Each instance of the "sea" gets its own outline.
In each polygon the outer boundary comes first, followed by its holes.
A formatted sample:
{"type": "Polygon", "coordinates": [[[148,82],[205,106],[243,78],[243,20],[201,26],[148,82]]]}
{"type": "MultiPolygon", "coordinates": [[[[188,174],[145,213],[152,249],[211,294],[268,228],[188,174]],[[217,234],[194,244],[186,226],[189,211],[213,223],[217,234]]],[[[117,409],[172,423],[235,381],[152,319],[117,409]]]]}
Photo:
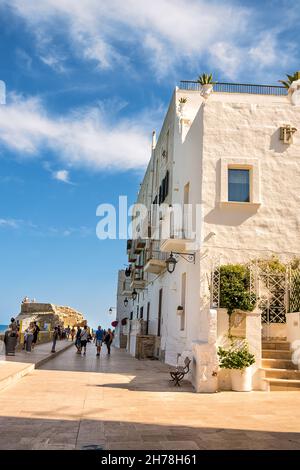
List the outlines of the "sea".
{"type": "Polygon", "coordinates": [[[0,334],[5,332],[8,327],[8,325],[6,325],[0,324],[0,334]]]}

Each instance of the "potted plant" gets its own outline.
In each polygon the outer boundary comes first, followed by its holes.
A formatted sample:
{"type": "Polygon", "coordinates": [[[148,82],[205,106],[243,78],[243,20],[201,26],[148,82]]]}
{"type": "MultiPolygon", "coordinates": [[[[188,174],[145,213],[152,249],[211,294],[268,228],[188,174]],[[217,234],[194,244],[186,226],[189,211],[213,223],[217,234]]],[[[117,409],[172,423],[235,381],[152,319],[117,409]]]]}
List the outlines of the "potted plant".
{"type": "Polygon", "coordinates": [[[230,370],[231,386],[233,391],[242,391],[244,392],[252,390],[252,371],[251,367],[255,362],[255,356],[249,352],[247,343],[244,342],[242,345],[237,346],[232,343],[228,350],[221,347],[218,348],[219,364],[220,368],[228,369],[230,370]]]}
{"type": "Polygon", "coordinates": [[[182,114],[184,105],[186,104],[187,100],[187,98],[186,97],[182,97],[179,99],[179,103],[178,107],[180,114],[182,114]]]}
{"type": "Polygon", "coordinates": [[[279,82],[283,84],[285,88],[289,89],[293,82],[300,79],[300,72],[298,71],[291,75],[287,74],[287,80],[279,80],[279,82]]]}
{"type": "Polygon", "coordinates": [[[287,74],[287,80],[279,80],[279,82],[283,84],[285,88],[289,89],[288,90],[288,94],[289,98],[293,105],[300,105],[300,71],[298,71],[291,75],[287,74]]]}
{"type": "Polygon", "coordinates": [[[206,98],[210,95],[213,90],[213,85],[217,83],[213,79],[212,73],[210,74],[203,73],[203,74],[198,77],[197,81],[201,86],[201,94],[206,98]]]}
{"type": "Polygon", "coordinates": [[[229,318],[229,337],[231,334],[231,321],[232,315],[237,309],[245,312],[250,312],[254,310],[257,300],[256,295],[252,292],[250,292],[250,273],[249,269],[246,265],[238,264],[234,265],[230,264],[228,265],[224,265],[220,267],[220,308],[226,308],[229,318]]]}
{"type": "Polygon", "coordinates": [[[182,314],[184,310],[183,307],[184,306],[178,306],[177,309],[177,314],[180,315],[182,314]]]}

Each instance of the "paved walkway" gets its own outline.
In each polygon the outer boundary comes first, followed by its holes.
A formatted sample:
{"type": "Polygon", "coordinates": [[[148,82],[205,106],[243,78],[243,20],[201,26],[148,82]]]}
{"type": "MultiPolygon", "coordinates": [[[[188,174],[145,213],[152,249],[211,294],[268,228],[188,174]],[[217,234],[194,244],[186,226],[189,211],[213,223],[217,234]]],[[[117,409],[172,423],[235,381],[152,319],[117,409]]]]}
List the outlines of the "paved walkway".
{"type": "MultiPolygon", "coordinates": [[[[30,372],[35,368],[40,366],[44,363],[51,359],[52,361],[53,353],[51,351],[52,342],[37,345],[32,352],[28,353],[24,351],[17,351],[15,356],[5,356],[3,351],[1,349],[0,360],[0,390],[14,383],[22,377],[30,372]]],[[[55,356],[63,351],[72,344],[66,340],[57,341],[55,356]]]]}
{"type": "Polygon", "coordinates": [[[300,392],[255,392],[247,393],[225,392],[213,394],[195,394],[187,384],[179,390],[168,383],[167,366],[157,361],[138,361],[122,351],[113,349],[110,358],[102,351],[101,358],[95,358],[95,346],[89,345],[87,357],[76,355],[73,347],[32,372],[14,385],[0,392],[0,449],[80,449],[85,446],[94,445],[107,449],[300,449],[300,392]]]}

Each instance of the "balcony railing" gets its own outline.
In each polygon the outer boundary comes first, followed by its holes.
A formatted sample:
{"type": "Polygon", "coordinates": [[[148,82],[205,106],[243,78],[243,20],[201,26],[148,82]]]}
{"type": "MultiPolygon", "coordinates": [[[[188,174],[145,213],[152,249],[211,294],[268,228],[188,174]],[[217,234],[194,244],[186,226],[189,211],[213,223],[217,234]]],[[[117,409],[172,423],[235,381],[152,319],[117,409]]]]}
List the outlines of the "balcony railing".
{"type": "Polygon", "coordinates": [[[147,262],[152,259],[162,261],[166,261],[169,255],[167,253],[163,252],[160,251],[160,241],[156,240],[154,242],[154,240],[149,243],[149,245],[146,250],[146,262],[147,262]]]}
{"type": "MultiPolygon", "coordinates": [[[[214,92],[231,93],[239,93],[252,94],[267,95],[286,96],[288,91],[285,87],[281,86],[265,85],[250,84],[234,83],[228,83],[218,82],[213,86],[214,92]]],[[[184,80],[180,82],[179,88],[183,90],[199,91],[201,90],[201,86],[198,82],[189,80],[184,80]]]]}

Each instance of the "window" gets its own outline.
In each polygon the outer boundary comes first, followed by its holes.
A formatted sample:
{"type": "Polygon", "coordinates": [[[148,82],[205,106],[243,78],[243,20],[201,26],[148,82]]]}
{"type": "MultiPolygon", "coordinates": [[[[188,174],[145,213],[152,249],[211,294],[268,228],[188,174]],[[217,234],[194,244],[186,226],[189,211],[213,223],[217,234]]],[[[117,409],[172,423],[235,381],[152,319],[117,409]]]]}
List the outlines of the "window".
{"type": "Polygon", "coordinates": [[[219,192],[219,202],[221,207],[230,207],[233,209],[237,205],[243,205],[244,210],[257,210],[261,204],[260,175],[260,163],[258,159],[254,158],[222,158],[220,160],[220,187],[216,186],[217,196],[219,192]]]}
{"type": "Polygon", "coordinates": [[[228,168],[228,201],[239,202],[250,202],[250,169],[236,169],[228,168]]]}

